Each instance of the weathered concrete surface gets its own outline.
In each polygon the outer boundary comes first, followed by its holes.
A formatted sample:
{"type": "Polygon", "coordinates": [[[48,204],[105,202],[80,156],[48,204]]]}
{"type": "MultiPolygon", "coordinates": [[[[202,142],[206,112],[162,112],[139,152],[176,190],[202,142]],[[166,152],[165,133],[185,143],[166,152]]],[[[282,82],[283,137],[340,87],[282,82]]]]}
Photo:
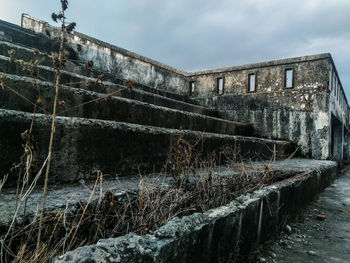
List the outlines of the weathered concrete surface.
{"type": "Polygon", "coordinates": [[[297,221],[291,225],[291,234],[286,233],[277,240],[266,245],[261,253],[256,257],[266,259],[266,262],[293,263],[291,262],[310,263],[350,262],[350,170],[347,170],[344,174],[322,193],[317,200],[307,207],[303,214],[299,216],[297,221]],[[326,220],[317,220],[317,215],[326,215],[326,220]]]}
{"type": "Polygon", "coordinates": [[[209,210],[203,214],[198,213],[182,218],[175,218],[157,230],[152,235],[140,236],[132,234],[113,239],[101,240],[95,245],[83,247],[56,258],[53,262],[57,263],[66,262],[155,262],[236,262],[242,259],[261,244],[278,233],[287,219],[296,216],[302,207],[312,200],[314,196],[325,188],[337,175],[337,166],[336,162],[326,161],[303,160],[299,159],[276,163],[286,171],[290,168],[298,176],[264,188],[250,195],[241,197],[225,206],[209,210]]]}
{"type": "MultiPolygon", "coordinates": [[[[121,92],[114,95],[166,107],[217,117],[218,115],[217,111],[209,109],[196,105],[185,96],[156,89],[138,83],[134,83],[134,87],[132,91],[123,90],[126,85],[126,81],[122,80],[111,74],[94,69],[86,71],[83,64],[68,62],[65,68],[61,70],[61,83],[75,87],[94,91],[102,93],[112,92],[116,90],[121,90],[121,92]],[[108,79],[102,83],[96,83],[96,78],[102,74],[108,79]]],[[[9,61],[8,51],[12,49],[16,52],[16,59],[24,61],[22,65],[29,65],[25,62],[33,61],[38,59],[41,64],[34,67],[38,70],[38,80],[54,81],[55,74],[52,65],[52,56],[43,54],[35,55],[33,49],[27,49],[11,43],[0,41],[0,72],[21,76],[32,77],[31,73],[22,70],[22,66],[9,61]]]]}
{"type": "MultiPolygon", "coordinates": [[[[125,193],[135,197],[138,192],[141,178],[148,189],[156,188],[167,188],[174,184],[171,174],[162,173],[157,174],[150,174],[145,177],[137,176],[119,176],[105,175],[103,179],[102,189],[99,182],[92,197],[92,201],[99,199],[107,190],[116,195],[122,197],[125,193]]],[[[233,166],[218,166],[213,169],[212,174],[213,178],[239,176],[243,166],[247,175],[259,173],[268,167],[271,174],[277,174],[281,178],[287,178],[299,172],[302,166],[302,170],[313,169],[305,165],[313,162],[302,159],[294,159],[288,162],[280,161],[263,161],[249,162],[233,166]]],[[[53,184],[49,186],[46,211],[55,214],[59,209],[67,207],[69,211],[75,210],[77,204],[81,205],[85,204],[89,198],[90,192],[94,186],[94,179],[87,181],[83,180],[72,184],[53,184]]],[[[0,230],[0,234],[4,232],[3,229],[8,229],[15,211],[16,197],[16,189],[12,188],[4,188],[0,193],[0,230]]],[[[43,195],[43,186],[38,185],[33,191],[27,200],[26,214],[27,213],[26,221],[35,220],[38,212],[38,205],[41,204],[43,195]]],[[[24,206],[22,201],[16,222],[21,224],[22,218],[24,206]]],[[[197,172],[205,176],[209,171],[204,169],[197,172]]],[[[91,175],[92,179],[96,174],[91,175]]]]}
{"type": "MultiPolygon", "coordinates": [[[[13,43],[0,40],[0,56],[9,57],[9,51],[12,50],[15,52],[14,57],[16,59],[20,59],[27,62],[31,61],[40,60],[40,65],[38,67],[40,75],[43,75],[46,79],[51,80],[53,75],[52,62],[52,56],[46,52],[42,52],[37,49],[26,47],[13,43]]],[[[87,80],[82,77],[83,76],[97,79],[96,78],[102,74],[106,77],[108,81],[125,86],[127,80],[119,77],[104,70],[93,67],[88,70],[84,69],[84,61],[79,62],[75,61],[70,61],[68,60],[61,72],[63,82],[68,82],[82,80],[87,80]]],[[[134,89],[157,94],[169,98],[190,103],[194,102],[186,96],[171,92],[154,88],[135,82],[134,85],[134,89]]],[[[13,74],[16,71],[20,72],[20,75],[26,75],[26,72],[20,71],[20,67],[16,68],[12,66],[11,69],[5,68],[11,71],[7,72],[13,74]]],[[[75,84],[73,86],[81,87],[83,85],[75,84]]],[[[91,79],[92,81],[96,80],[91,79]]]]}
{"type": "Polygon", "coordinates": [[[331,57],[330,54],[321,54],[317,55],[285,59],[239,66],[228,68],[203,71],[192,73],[191,78],[196,81],[196,91],[194,94],[195,97],[211,97],[217,95],[217,78],[224,77],[224,88],[225,94],[246,94],[248,89],[248,74],[252,73],[256,74],[256,93],[268,92],[272,94],[275,92],[281,92],[284,88],[284,73],[286,68],[294,68],[294,81],[293,89],[300,90],[306,88],[316,88],[320,86],[327,87],[328,83],[328,65],[331,57]]]}
{"type": "MultiPolygon", "coordinates": [[[[253,136],[253,128],[249,125],[203,115],[150,104],[116,96],[106,97],[106,94],[99,93],[77,88],[72,88],[61,84],[58,99],[60,101],[64,101],[64,106],[58,106],[58,115],[62,116],[92,118],[94,119],[109,120],[177,129],[182,129],[223,134],[253,136]],[[101,99],[95,102],[86,104],[88,101],[101,99]],[[75,107],[79,105],[83,105],[80,107],[75,107]]],[[[38,92],[33,86],[33,82],[37,83],[40,87],[40,96],[42,105],[49,113],[53,107],[53,99],[55,95],[54,83],[36,80],[29,77],[18,76],[10,74],[2,74],[7,77],[4,82],[9,87],[34,103],[38,98],[38,92]]],[[[5,89],[0,94],[0,108],[28,112],[32,112],[34,107],[32,103],[24,100],[12,91],[5,89]]],[[[37,112],[43,112],[39,108],[37,112]]],[[[1,62],[0,64],[0,75],[1,73],[1,62]]]]}
{"type": "Polygon", "coordinates": [[[59,49],[59,43],[54,41],[47,36],[42,34],[37,33],[32,30],[28,30],[12,23],[7,22],[0,19],[0,41],[12,42],[13,43],[24,46],[32,47],[48,53],[55,52],[59,49]]]}
{"type": "MultiPolygon", "coordinates": [[[[205,160],[215,151],[218,157],[223,148],[228,147],[237,152],[243,157],[255,159],[259,158],[268,159],[275,155],[272,149],[276,148],[276,158],[284,158],[294,152],[294,147],[290,142],[211,133],[203,133],[195,131],[171,129],[120,122],[57,116],[56,121],[56,131],[54,141],[51,182],[77,181],[82,178],[88,179],[92,169],[100,169],[105,173],[114,174],[118,173],[123,175],[157,171],[163,168],[171,148],[177,141],[180,134],[187,140],[195,142],[200,141],[194,150],[199,152],[205,160]]],[[[38,153],[38,164],[42,164],[46,158],[50,133],[51,117],[40,114],[35,115],[23,112],[0,109],[0,166],[1,176],[8,173],[14,162],[18,162],[23,151],[21,138],[20,134],[29,128],[32,118],[35,118],[33,132],[38,153]]],[[[11,175],[8,180],[10,184],[16,182],[16,175],[11,175]]],[[[226,161],[223,156],[220,161],[226,161]]]]}
{"type": "Polygon", "coordinates": [[[252,123],[260,135],[272,138],[288,139],[300,145],[303,154],[316,159],[335,159],[339,161],[349,157],[349,147],[345,140],[348,136],[349,116],[350,112],[346,96],[330,53],[317,55],[286,59],[213,70],[196,72],[190,77],[195,83],[195,90],[193,94],[194,99],[202,105],[223,111],[221,116],[229,119],[252,123]],[[293,69],[292,87],[285,88],[285,69],[293,69]],[[248,93],[248,74],[255,74],[256,91],[248,93]],[[224,95],[217,96],[217,78],[224,78],[224,95]],[[334,126],[331,118],[337,118],[339,125],[334,126]]]}
{"type": "MultiPolygon", "coordinates": [[[[50,185],[48,189],[48,194],[46,202],[46,213],[56,214],[61,209],[66,209],[68,213],[76,211],[77,209],[86,204],[94,187],[94,181],[87,181],[81,180],[81,183],[50,185]]],[[[102,189],[99,181],[97,185],[91,200],[93,202],[103,197],[106,191],[110,191],[113,195],[122,197],[126,195],[132,196],[136,196],[138,190],[141,177],[137,176],[118,177],[107,175],[103,178],[102,189]]],[[[16,199],[16,189],[12,188],[4,188],[0,193],[0,235],[6,232],[11,223],[15,211],[16,199]]],[[[27,199],[26,208],[26,216],[25,221],[28,222],[36,221],[38,218],[38,213],[43,196],[43,186],[37,186],[32,192],[27,199]]],[[[155,175],[149,175],[142,179],[149,189],[157,187],[164,188],[168,187],[170,183],[170,177],[160,174],[155,175]]],[[[23,221],[24,201],[22,199],[16,220],[16,224],[20,225],[23,221]]]]}
{"type": "MultiPolygon", "coordinates": [[[[321,54],[266,62],[220,69],[190,73],[186,73],[151,60],[76,32],[67,37],[72,57],[84,60],[94,60],[97,67],[117,76],[121,79],[134,78],[136,82],[150,86],[153,91],[160,90],[186,95],[189,90],[189,81],[195,81],[195,89],[192,93],[192,97],[216,98],[217,84],[217,78],[223,78],[224,88],[224,94],[245,95],[248,100],[252,97],[257,100],[269,102],[268,112],[252,110],[246,107],[236,110],[228,109],[226,114],[221,115],[226,117],[243,115],[245,119],[233,120],[252,123],[256,129],[264,126],[259,116],[266,114],[265,124],[272,114],[272,127],[273,133],[262,135],[271,138],[288,139],[300,145],[303,154],[318,159],[335,159],[340,161],[350,156],[350,147],[346,141],[349,136],[349,108],[342,85],[330,54],[321,54]],[[247,93],[248,75],[252,73],[256,75],[256,91],[247,93]],[[293,83],[291,88],[285,88],[285,69],[293,69],[293,83]],[[340,121],[340,127],[332,125],[332,115],[340,121]],[[273,104],[281,105],[282,109],[275,111],[270,110],[273,104]],[[282,131],[288,131],[289,135],[285,136],[282,131]],[[336,140],[339,136],[342,140],[336,140]]],[[[52,49],[54,45],[50,39],[59,36],[61,29],[51,26],[46,22],[38,20],[27,15],[22,16],[22,26],[43,34],[40,42],[45,42],[44,48],[48,46],[52,49]]],[[[3,26],[3,40],[10,41],[22,30],[5,22],[3,26]]],[[[40,34],[33,34],[26,42],[23,36],[28,34],[28,30],[23,29],[22,37],[16,37],[28,45],[37,46],[33,41],[33,37],[38,38],[40,34]]],[[[216,110],[226,110],[224,105],[219,104],[216,110]]]]}
{"type": "MultiPolygon", "coordinates": [[[[228,119],[235,120],[239,119],[243,122],[251,123],[260,135],[270,138],[288,139],[299,145],[302,153],[316,159],[328,159],[332,158],[331,143],[331,117],[329,101],[329,68],[332,62],[330,53],[311,56],[280,60],[216,70],[195,73],[191,78],[196,80],[199,94],[195,100],[204,106],[221,111],[221,116],[228,119]],[[221,76],[225,78],[225,95],[217,96],[215,92],[216,79],[221,76]],[[285,75],[286,68],[293,68],[293,85],[290,89],[284,87],[285,75]],[[256,73],[256,92],[247,92],[248,78],[249,73],[256,73]]],[[[348,109],[343,108],[343,115],[348,116],[348,109]]]]}
{"type": "Polygon", "coordinates": [[[309,156],[315,158],[324,159],[328,158],[330,154],[329,149],[329,140],[330,136],[329,121],[329,114],[327,108],[323,105],[327,105],[327,93],[322,89],[305,89],[301,91],[287,90],[275,94],[265,93],[257,93],[246,95],[241,94],[233,95],[225,95],[211,98],[201,99],[196,99],[203,105],[210,108],[219,110],[222,118],[229,119],[235,121],[240,120],[240,121],[252,124],[257,134],[264,137],[271,138],[279,138],[289,140],[295,142],[300,148],[302,155],[309,156]],[[300,103],[305,103],[306,108],[300,108],[300,103]]]}
{"type": "MultiPolygon", "coordinates": [[[[131,78],[140,83],[160,89],[172,91],[183,95],[187,94],[187,80],[186,73],[182,71],[153,60],[118,47],[93,38],[75,31],[73,33],[66,36],[68,40],[68,44],[74,51],[76,56],[81,60],[86,61],[90,60],[94,61],[94,65],[111,73],[122,76],[126,79],[131,78]],[[80,44],[81,50],[77,51],[80,44]]],[[[47,35],[52,38],[61,36],[61,28],[50,26],[47,22],[36,19],[26,14],[22,14],[22,27],[47,35]]]]}

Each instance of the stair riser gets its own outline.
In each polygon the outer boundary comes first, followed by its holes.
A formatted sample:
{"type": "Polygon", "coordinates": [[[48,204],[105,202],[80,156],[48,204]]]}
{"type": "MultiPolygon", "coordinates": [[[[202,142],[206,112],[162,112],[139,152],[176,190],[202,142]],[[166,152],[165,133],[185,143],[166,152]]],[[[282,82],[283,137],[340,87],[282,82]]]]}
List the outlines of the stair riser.
{"type": "MultiPolygon", "coordinates": [[[[34,76],[30,72],[23,70],[23,67],[17,63],[14,63],[9,61],[2,58],[0,58],[0,71],[6,73],[15,75],[19,75],[28,77],[32,77],[34,76]]],[[[86,81],[90,80],[89,79],[83,78],[75,75],[69,74],[66,73],[62,71],[61,74],[61,83],[72,83],[71,86],[79,88],[83,88],[86,87],[86,84],[81,84],[77,82],[86,81]]],[[[55,81],[55,72],[53,68],[45,68],[38,66],[40,67],[35,67],[38,71],[38,79],[41,80],[53,82],[55,81]]],[[[93,78],[91,81],[94,82],[93,78]]]]}
{"type": "MultiPolygon", "coordinates": [[[[67,182],[76,181],[82,178],[86,179],[93,178],[92,169],[99,169],[107,174],[124,176],[161,170],[168,156],[171,146],[177,142],[180,131],[122,123],[65,118],[58,118],[54,142],[53,160],[51,166],[51,172],[50,183],[67,182]]],[[[220,151],[227,146],[233,148],[247,158],[270,158],[272,154],[271,150],[276,144],[277,156],[282,158],[291,153],[292,147],[289,143],[232,136],[204,134],[203,139],[196,149],[201,152],[204,159],[214,151],[222,162],[226,161],[224,157],[220,155],[220,151]]],[[[20,133],[29,128],[32,116],[29,114],[0,110],[0,167],[1,175],[7,174],[13,163],[18,161],[23,151],[22,146],[23,142],[20,137],[20,133]]],[[[38,164],[42,164],[47,155],[50,130],[50,117],[38,114],[34,124],[33,133],[38,151],[38,164]]],[[[195,140],[201,133],[190,131],[183,131],[185,138],[195,140]]],[[[16,173],[10,173],[7,186],[13,185],[16,180],[16,173]]]]}
{"type": "MultiPolygon", "coordinates": [[[[20,46],[10,43],[0,41],[0,54],[7,57],[9,56],[8,51],[11,50],[15,50],[15,59],[21,59],[25,61],[33,61],[37,59],[42,63],[39,64],[45,66],[52,67],[52,57],[48,56],[43,53],[35,54],[33,50],[29,50],[20,46]]],[[[102,72],[94,68],[90,70],[85,70],[83,65],[84,61],[81,63],[68,61],[63,69],[67,71],[82,75],[82,76],[96,78],[103,73],[111,82],[122,85],[125,85],[126,80],[123,80],[112,74],[106,72],[102,72]]],[[[197,104],[185,96],[150,87],[136,83],[135,84],[136,88],[144,91],[156,94],[173,99],[193,104],[197,104]]],[[[46,72],[41,72],[42,75],[46,75],[46,72]]],[[[69,82],[68,80],[65,82],[69,82]]]]}
{"type": "Polygon", "coordinates": [[[0,40],[12,42],[17,44],[39,49],[43,52],[52,52],[59,49],[59,44],[44,35],[36,33],[30,30],[24,29],[21,27],[1,20],[0,27],[1,35],[0,40]]]}
{"type": "MultiPolygon", "coordinates": [[[[208,117],[203,115],[191,114],[187,112],[179,111],[138,102],[116,97],[105,98],[96,102],[91,103],[75,108],[71,108],[73,107],[101,97],[96,94],[82,90],[61,87],[59,91],[59,101],[64,101],[65,107],[58,105],[58,115],[65,116],[79,117],[108,120],[112,120],[169,128],[180,129],[180,128],[199,131],[203,131],[215,133],[237,135],[252,135],[253,130],[251,126],[208,117]],[[61,114],[60,112],[70,108],[70,110],[61,114]]],[[[7,89],[0,93],[0,108],[29,112],[33,112],[34,105],[24,100],[12,91],[7,89]]],[[[32,83],[19,80],[13,80],[8,77],[5,81],[6,85],[17,91],[17,92],[34,103],[38,97],[38,93],[34,88],[32,83]]],[[[47,112],[52,112],[55,89],[53,85],[45,84],[47,85],[40,85],[40,92],[43,103],[41,106],[47,110],[47,112]]],[[[38,112],[42,112],[39,108],[38,112]]]]}
{"type": "MultiPolygon", "coordinates": [[[[184,111],[207,115],[213,117],[217,117],[218,113],[214,111],[197,106],[192,104],[184,103],[180,101],[170,99],[150,93],[146,92],[141,92],[135,89],[131,92],[125,91],[115,94],[115,96],[118,96],[131,99],[166,107],[179,110],[184,111]]],[[[90,90],[102,93],[109,93],[123,88],[122,86],[116,85],[103,85],[99,84],[93,79],[86,78],[82,76],[80,78],[78,75],[68,74],[64,72],[61,72],[61,83],[74,87],[83,89],[90,90]]],[[[22,66],[0,58],[0,71],[5,73],[10,74],[32,77],[31,73],[26,71],[22,71],[22,66]]],[[[38,68],[40,78],[39,79],[53,82],[55,79],[55,74],[54,69],[38,68]]]]}

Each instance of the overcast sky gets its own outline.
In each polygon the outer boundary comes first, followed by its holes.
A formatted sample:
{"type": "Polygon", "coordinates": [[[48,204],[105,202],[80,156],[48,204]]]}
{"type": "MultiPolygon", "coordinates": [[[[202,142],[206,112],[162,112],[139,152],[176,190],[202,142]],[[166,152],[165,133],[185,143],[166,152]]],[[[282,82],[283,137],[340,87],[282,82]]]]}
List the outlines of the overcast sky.
{"type": "MultiPolygon", "coordinates": [[[[78,31],[186,71],[193,71],[238,65],[284,58],[322,53],[331,53],[334,60],[344,88],[349,99],[350,97],[350,0],[196,0],[69,0],[68,18],[76,22],[78,31]]],[[[27,13],[37,18],[51,22],[50,14],[60,8],[60,0],[1,0],[0,19],[15,23],[20,24],[21,13],[27,13]]]]}

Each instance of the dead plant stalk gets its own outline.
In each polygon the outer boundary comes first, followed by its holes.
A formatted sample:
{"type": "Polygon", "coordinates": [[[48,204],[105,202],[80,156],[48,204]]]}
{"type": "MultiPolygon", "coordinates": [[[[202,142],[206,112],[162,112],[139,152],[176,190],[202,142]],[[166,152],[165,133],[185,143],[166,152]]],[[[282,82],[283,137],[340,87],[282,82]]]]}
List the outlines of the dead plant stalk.
{"type": "MultiPolygon", "coordinates": [[[[52,118],[50,138],[49,145],[48,155],[48,159],[46,169],[44,185],[42,206],[40,214],[39,226],[36,251],[38,252],[40,250],[41,236],[43,221],[42,223],[44,214],[46,200],[48,192],[47,190],[50,167],[52,156],[52,148],[55,130],[56,111],[58,98],[59,88],[61,75],[60,71],[60,67],[59,66],[55,68],[55,75],[56,79],[55,84],[55,96],[54,100],[52,118]]],[[[62,31],[60,42],[60,48],[59,52],[58,61],[61,62],[63,57],[64,49],[63,42],[64,44],[64,31],[62,31]]]]}

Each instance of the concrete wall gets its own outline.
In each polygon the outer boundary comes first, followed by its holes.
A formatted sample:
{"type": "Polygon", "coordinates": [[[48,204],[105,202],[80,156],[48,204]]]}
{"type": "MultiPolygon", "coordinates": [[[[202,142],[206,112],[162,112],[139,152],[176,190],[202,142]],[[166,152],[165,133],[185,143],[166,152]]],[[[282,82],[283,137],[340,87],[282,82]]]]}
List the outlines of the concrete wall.
{"type": "Polygon", "coordinates": [[[295,58],[272,61],[252,64],[227,68],[196,72],[190,75],[191,80],[195,81],[195,90],[192,97],[204,97],[215,96],[217,92],[217,78],[224,77],[224,94],[247,94],[248,74],[255,73],[257,82],[256,93],[262,93],[266,92],[271,93],[278,93],[284,90],[284,73],[286,68],[293,68],[294,72],[294,90],[309,89],[320,87],[327,87],[328,79],[328,65],[331,54],[321,54],[319,55],[307,56],[295,58]]]}
{"type": "MultiPolygon", "coordinates": [[[[334,67],[332,59],[328,53],[318,55],[280,60],[229,68],[194,73],[191,77],[195,84],[194,100],[206,106],[220,110],[223,117],[238,121],[251,123],[261,136],[291,140],[300,146],[301,154],[319,159],[326,159],[333,158],[331,119],[332,114],[338,117],[343,126],[347,127],[349,113],[346,99],[342,87],[338,84],[338,101],[332,88],[330,80],[330,69],[334,67]],[[293,69],[293,88],[285,88],[285,69],[293,69]],[[248,93],[248,75],[253,73],[256,77],[256,90],[248,93]],[[224,78],[224,95],[217,95],[217,78],[224,78]]],[[[344,134],[337,135],[342,137],[337,140],[337,149],[348,149],[343,138],[344,134]]],[[[343,155],[338,154],[336,159],[342,159],[343,155]]]]}
{"type": "MultiPolygon", "coordinates": [[[[187,94],[187,88],[188,84],[187,80],[186,73],[182,71],[129,51],[74,31],[72,34],[67,35],[68,45],[71,47],[78,59],[84,62],[91,60],[94,62],[94,66],[124,79],[132,78],[137,82],[154,88],[166,90],[184,95],[187,94]],[[78,51],[78,45],[81,45],[81,51],[78,51]]],[[[33,18],[26,14],[22,14],[22,27],[47,35],[52,38],[59,37],[61,33],[60,28],[54,27],[43,21],[33,18]]]]}

